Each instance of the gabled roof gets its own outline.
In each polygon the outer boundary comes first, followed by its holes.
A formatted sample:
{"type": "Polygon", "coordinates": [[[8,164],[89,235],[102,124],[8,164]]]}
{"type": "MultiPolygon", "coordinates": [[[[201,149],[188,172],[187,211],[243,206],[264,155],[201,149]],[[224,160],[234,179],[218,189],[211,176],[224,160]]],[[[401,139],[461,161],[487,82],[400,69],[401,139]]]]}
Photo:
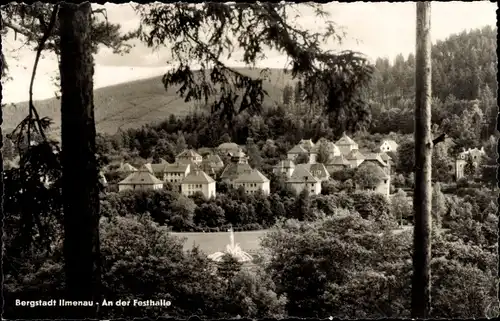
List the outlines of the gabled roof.
{"type": "Polygon", "coordinates": [[[384,162],[388,162],[389,161],[393,159],[388,155],[385,153],[380,153],[380,156],[384,162]]]}
{"type": "Polygon", "coordinates": [[[329,151],[334,154],[340,154],[340,150],[336,144],[330,141],[325,138],[320,138],[317,142],[312,151],[318,153],[320,148],[320,146],[326,146],[329,151]]]}
{"type": "Polygon", "coordinates": [[[309,151],[313,148],[314,148],[315,144],[313,143],[311,139],[306,140],[302,139],[304,140],[300,140],[299,145],[300,145],[305,149],[309,151]]]}
{"type": "Polygon", "coordinates": [[[308,153],[308,152],[305,148],[300,145],[297,145],[293,147],[293,148],[288,151],[288,154],[297,154],[308,153]]]}
{"type": "Polygon", "coordinates": [[[128,172],[137,171],[137,169],[128,163],[124,163],[116,170],[119,171],[124,172],[128,172]]]}
{"type": "Polygon", "coordinates": [[[235,178],[240,174],[241,174],[246,171],[250,171],[252,170],[249,164],[247,163],[229,163],[224,169],[220,177],[224,179],[230,179],[235,178]]]}
{"type": "Polygon", "coordinates": [[[336,145],[356,145],[356,143],[349,137],[348,137],[344,132],[342,136],[336,143],[336,145]]]}
{"type": "Polygon", "coordinates": [[[181,182],[181,184],[208,184],[213,183],[216,181],[208,175],[203,171],[199,170],[194,170],[189,173],[181,182]]]}
{"type": "Polygon", "coordinates": [[[256,169],[253,169],[249,171],[245,171],[237,176],[233,181],[233,183],[262,183],[269,182],[269,179],[262,174],[261,172],[256,169]]]}
{"type": "Polygon", "coordinates": [[[216,167],[223,167],[224,165],[223,161],[222,160],[219,155],[213,154],[209,155],[207,155],[207,157],[201,162],[205,162],[206,161],[215,164],[216,167]]]}
{"type": "Polygon", "coordinates": [[[296,166],[292,160],[287,159],[285,160],[281,160],[278,164],[273,167],[277,168],[295,168],[295,166],[296,166]]]}
{"type": "Polygon", "coordinates": [[[321,171],[320,172],[319,176],[312,175],[318,178],[320,178],[329,177],[329,173],[323,163],[315,163],[313,164],[298,164],[296,168],[296,169],[302,167],[311,173],[311,174],[316,172],[319,171],[321,171]]]}
{"type": "Polygon", "coordinates": [[[164,172],[167,173],[184,173],[188,170],[190,170],[190,164],[186,164],[180,163],[176,162],[178,163],[170,164],[166,164],[164,168],[164,172]]]}
{"type": "Polygon", "coordinates": [[[297,166],[292,174],[292,175],[287,181],[287,183],[298,183],[311,182],[315,183],[319,182],[319,178],[318,180],[312,173],[304,167],[302,166],[297,166]]]}
{"type": "Polygon", "coordinates": [[[185,150],[176,156],[179,158],[189,158],[202,157],[198,153],[191,149],[187,149],[189,150],[185,150]]]}
{"type": "Polygon", "coordinates": [[[389,165],[385,162],[384,161],[379,153],[368,153],[364,154],[364,160],[367,161],[371,161],[376,162],[382,166],[387,166],[389,165]]]}
{"type": "Polygon", "coordinates": [[[387,143],[392,150],[396,150],[398,146],[398,144],[393,140],[389,139],[382,141],[382,144],[387,143]]]}
{"type": "Polygon", "coordinates": [[[153,175],[153,174],[146,170],[141,170],[136,172],[135,172],[126,177],[126,178],[118,183],[118,185],[152,185],[163,184],[163,181],[160,180],[153,175]]]}
{"type": "Polygon", "coordinates": [[[347,155],[346,159],[349,160],[362,160],[366,158],[361,154],[361,152],[359,150],[353,150],[347,155]]]}
{"type": "Polygon", "coordinates": [[[341,156],[337,156],[333,157],[331,161],[326,165],[339,165],[350,166],[350,162],[343,156],[345,155],[339,155],[341,156]]]}

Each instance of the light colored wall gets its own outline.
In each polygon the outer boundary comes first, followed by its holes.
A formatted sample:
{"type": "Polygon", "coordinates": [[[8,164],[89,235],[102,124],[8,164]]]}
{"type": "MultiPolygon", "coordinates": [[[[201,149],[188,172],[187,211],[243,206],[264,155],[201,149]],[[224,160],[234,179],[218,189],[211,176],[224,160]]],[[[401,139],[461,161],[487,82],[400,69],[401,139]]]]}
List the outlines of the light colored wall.
{"type": "Polygon", "coordinates": [[[147,184],[141,184],[137,185],[119,185],[119,192],[123,191],[132,190],[158,190],[163,189],[163,184],[145,185],[147,184]]]}
{"type": "Polygon", "coordinates": [[[215,182],[211,182],[213,183],[203,184],[192,184],[188,183],[184,184],[181,184],[181,193],[186,196],[190,196],[196,194],[194,193],[200,192],[207,198],[215,197],[216,193],[216,186],[215,182]]]}
{"type": "Polygon", "coordinates": [[[260,189],[266,195],[270,195],[270,182],[266,182],[262,183],[235,183],[233,184],[233,188],[238,189],[239,187],[243,187],[246,193],[250,194],[257,193],[260,189]]]}
{"type": "MultiPolygon", "coordinates": [[[[322,183],[319,182],[315,183],[307,183],[307,188],[310,194],[313,195],[317,195],[321,193],[321,184],[322,183]]],[[[289,183],[289,186],[298,194],[300,194],[306,187],[306,183],[289,183]]]]}
{"type": "Polygon", "coordinates": [[[186,172],[182,173],[181,172],[177,173],[167,172],[164,176],[164,180],[167,182],[179,183],[188,175],[189,171],[187,169],[186,172]]]}

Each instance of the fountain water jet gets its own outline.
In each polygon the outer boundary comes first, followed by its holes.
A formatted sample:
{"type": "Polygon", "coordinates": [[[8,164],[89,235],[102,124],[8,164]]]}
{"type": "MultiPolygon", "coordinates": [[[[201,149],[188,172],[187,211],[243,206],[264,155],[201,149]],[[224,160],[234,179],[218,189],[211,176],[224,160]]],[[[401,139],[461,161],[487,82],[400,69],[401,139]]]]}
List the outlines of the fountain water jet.
{"type": "Polygon", "coordinates": [[[238,243],[235,244],[234,237],[234,232],[232,228],[227,230],[230,232],[230,244],[226,245],[226,250],[223,252],[217,252],[207,256],[212,260],[217,262],[221,262],[224,255],[228,254],[235,258],[239,262],[248,262],[253,260],[251,255],[243,251],[238,243]]]}

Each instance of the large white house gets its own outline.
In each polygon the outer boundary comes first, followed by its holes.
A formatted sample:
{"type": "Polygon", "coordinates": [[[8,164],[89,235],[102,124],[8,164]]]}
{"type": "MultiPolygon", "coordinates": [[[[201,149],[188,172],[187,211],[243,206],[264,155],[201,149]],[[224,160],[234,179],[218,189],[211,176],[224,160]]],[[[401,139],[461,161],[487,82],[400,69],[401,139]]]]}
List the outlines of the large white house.
{"type": "Polygon", "coordinates": [[[118,183],[119,191],[134,190],[158,190],[163,189],[164,182],[154,176],[147,167],[143,166],[137,171],[132,173],[123,180],[118,183]]]}
{"type": "Polygon", "coordinates": [[[266,177],[259,171],[255,169],[249,171],[245,171],[237,176],[236,178],[232,180],[230,184],[231,184],[233,188],[238,189],[239,187],[243,187],[246,193],[251,194],[257,193],[260,189],[264,195],[270,195],[270,180],[266,177]]]}
{"type": "Polygon", "coordinates": [[[176,183],[180,183],[189,173],[191,169],[190,164],[175,163],[173,164],[165,164],[163,171],[164,175],[164,180],[165,182],[176,183]]]}
{"type": "Polygon", "coordinates": [[[296,167],[292,175],[286,182],[287,185],[299,195],[304,189],[308,190],[309,194],[313,195],[317,195],[321,193],[321,181],[317,178],[310,172],[306,168],[302,166],[303,167],[296,167]]]}
{"type": "Polygon", "coordinates": [[[472,149],[464,150],[459,154],[455,162],[455,173],[456,181],[464,177],[464,169],[469,159],[472,161],[472,165],[476,168],[481,164],[482,159],[486,154],[483,147],[480,149],[476,148],[472,149]]]}
{"type": "Polygon", "coordinates": [[[180,185],[181,187],[181,193],[186,196],[190,196],[198,192],[202,193],[206,198],[211,198],[216,196],[216,181],[204,172],[200,170],[194,170],[187,175],[182,181],[180,185]]]}

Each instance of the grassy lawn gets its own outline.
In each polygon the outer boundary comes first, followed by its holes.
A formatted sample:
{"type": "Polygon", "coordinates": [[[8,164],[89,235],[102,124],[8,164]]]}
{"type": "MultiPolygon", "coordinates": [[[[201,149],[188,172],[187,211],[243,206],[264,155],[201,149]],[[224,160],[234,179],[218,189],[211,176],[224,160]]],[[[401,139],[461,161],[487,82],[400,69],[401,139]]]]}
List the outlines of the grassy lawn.
{"type": "MultiPolygon", "coordinates": [[[[184,249],[187,250],[196,245],[204,252],[208,255],[217,252],[221,252],[225,251],[226,245],[230,243],[229,232],[200,233],[196,232],[176,233],[172,232],[171,235],[186,239],[184,245],[184,249]]],[[[249,253],[255,252],[260,249],[260,240],[268,230],[261,230],[257,231],[250,231],[234,232],[234,237],[235,243],[240,245],[241,249],[249,253]]]]}

